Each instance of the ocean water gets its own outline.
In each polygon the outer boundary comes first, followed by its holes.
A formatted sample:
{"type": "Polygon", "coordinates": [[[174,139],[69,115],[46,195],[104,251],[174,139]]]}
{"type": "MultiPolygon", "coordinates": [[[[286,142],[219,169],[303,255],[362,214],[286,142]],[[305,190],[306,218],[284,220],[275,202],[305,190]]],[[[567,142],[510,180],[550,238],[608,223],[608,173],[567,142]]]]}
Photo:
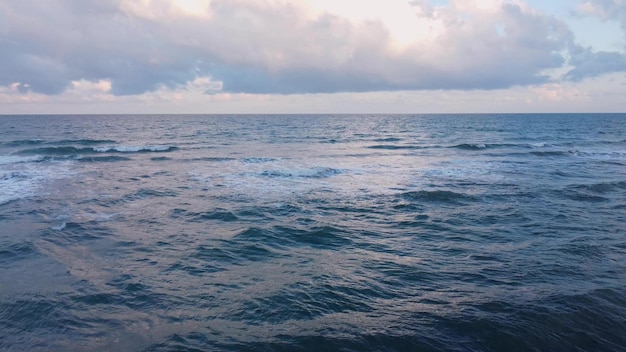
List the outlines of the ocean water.
{"type": "Polygon", "coordinates": [[[52,116],[0,116],[0,351],[626,351],[626,114],[527,115],[430,115],[52,116]]]}

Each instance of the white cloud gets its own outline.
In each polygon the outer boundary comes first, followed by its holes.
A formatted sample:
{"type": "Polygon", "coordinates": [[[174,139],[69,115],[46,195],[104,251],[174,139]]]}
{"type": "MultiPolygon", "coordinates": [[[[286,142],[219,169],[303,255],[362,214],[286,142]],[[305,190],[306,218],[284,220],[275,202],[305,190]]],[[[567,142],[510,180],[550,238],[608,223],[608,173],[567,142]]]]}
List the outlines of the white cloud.
{"type": "Polygon", "coordinates": [[[210,1],[120,0],[119,7],[93,8],[99,1],[70,2],[51,0],[55,15],[28,12],[26,5],[7,6],[12,30],[11,36],[20,42],[2,44],[15,60],[8,59],[4,84],[18,80],[28,81],[34,90],[56,94],[76,80],[111,80],[113,94],[134,94],[155,90],[164,85],[173,87],[199,76],[212,76],[224,82],[225,91],[259,93],[287,93],[421,89],[472,89],[505,87],[547,81],[541,72],[546,69],[560,67],[564,62],[559,52],[566,48],[568,32],[562,23],[532,11],[522,3],[504,2],[500,0],[478,1],[450,1],[448,5],[433,6],[422,3],[395,0],[389,3],[338,1],[333,4],[320,0],[308,6],[299,0],[214,0],[210,1]],[[426,10],[430,16],[418,16],[426,10]],[[349,9],[357,9],[351,16],[349,9]]]}
{"type": "Polygon", "coordinates": [[[104,93],[109,93],[111,90],[111,80],[101,80],[94,82],[83,80],[79,81],[72,81],[71,89],[70,90],[78,92],[93,93],[101,94],[104,93]]]}
{"type": "Polygon", "coordinates": [[[125,13],[132,16],[154,20],[164,20],[169,21],[173,18],[188,17],[204,19],[208,19],[211,14],[211,0],[120,0],[119,5],[120,9],[125,13]]]}
{"type": "MultiPolygon", "coordinates": [[[[131,101],[135,98],[154,103],[186,100],[198,103],[225,104],[233,99],[250,99],[261,103],[275,98],[286,104],[288,98],[271,96],[276,93],[295,95],[311,93],[330,99],[331,93],[361,93],[370,98],[369,92],[393,91],[404,96],[415,90],[456,92],[451,95],[474,96],[470,91],[525,89],[523,101],[550,100],[566,82],[553,73],[567,71],[566,79],[582,83],[587,78],[626,71],[626,61],[622,52],[599,52],[580,46],[565,22],[534,9],[524,0],[458,0],[440,1],[418,0],[361,1],[347,0],[146,0],[48,0],[45,6],[34,0],[0,2],[0,81],[2,100],[25,99],[64,101],[131,101]]],[[[608,20],[626,22],[624,0],[587,0],[578,10],[608,20]]]]}
{"type": "Polygon", "coordinates": [[[615,19],[621,21],[624,25],[626,22],[626,0],[587,0],[578,5],[578,10],[580,13],[599,17],[603,19],[615,19]]]}

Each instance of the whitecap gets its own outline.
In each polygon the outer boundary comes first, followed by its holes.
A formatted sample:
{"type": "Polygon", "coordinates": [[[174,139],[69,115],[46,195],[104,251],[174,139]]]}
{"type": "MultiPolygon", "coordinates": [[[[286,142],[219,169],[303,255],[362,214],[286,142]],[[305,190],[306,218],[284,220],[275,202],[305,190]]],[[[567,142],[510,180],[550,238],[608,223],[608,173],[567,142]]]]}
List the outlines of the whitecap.
{"type": "Polygon", "coordinates": [[[120,146],[116,146],[96,147],[92,149],[97,152],[103,153],[112,152],[128,153],[147,152],[164,152],[173,150],[177,147],[169,145],[159,145],[137,146],[126,146],[122,145],[120,146]]]}
{"type": "Polygon", "coordinates": [[[66,177],[70,177],[74,174],[69,171],[66,164],[62,163],[49,164],[43,167],[42,163],[36,164],[21,163],[23,164],[12,164],[16,167],[9,169],[0,170],[0,206],[10,202],[35,196],[45,190],[44,185],[54,180],[66,177]]]}
{"type": "Polygon", "coordinates": [[[30,176],[23,172],[14,171],[6,173],[0,173],[0,205],[3,205],[15,200],[33,196],[35,191],[33,189],[36,182],[36,177],[30,176]]]}
{"type": "Polygon", "coordinates": [[[263,176],[274,177],[284,177],[307,178],[325,178],[333,176],[339,174],[340,172],[339,170],[328,167],[314,167],[312,168],[298,169],[276,170],[272,170],[264,171],[260,174],[263,176]]]}
{"type": "Polygon", "coordinates": [[[51,229],[57,231],[61,231],[65,229],[66,227],[66,222],[62,222],[62,223],[56,226],[52,226],[51,229]]]}
{"type": "Polygon", "coordinates": [[[247,157],[249,158],[244,158],[242,161],[245,163],[252,164],[263,163],[275,161],[277,160],[272,158],[254,157],[247,157]]]}

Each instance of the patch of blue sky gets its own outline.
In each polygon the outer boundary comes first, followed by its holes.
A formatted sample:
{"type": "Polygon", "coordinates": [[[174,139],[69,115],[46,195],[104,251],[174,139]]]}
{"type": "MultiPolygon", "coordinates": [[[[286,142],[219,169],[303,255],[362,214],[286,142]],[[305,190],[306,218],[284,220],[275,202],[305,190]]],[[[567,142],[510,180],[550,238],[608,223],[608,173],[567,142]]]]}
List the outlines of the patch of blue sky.
{"type": "Polygon", "coordinates": [[[599,19],[591,17],[570,17],[567,21],[571,29],[574,33],[577,43],[586,47],[591,47],[595,51],[624,52],[626,45],[626,39],[620,25],[614,21],[603,21],[599,19]]]}
{"type": "Polygon", "coordinates": [[[577,43],[585,47],[590,47],[595,51],[624,51],[626,44],[626,40],[624,33],[617,21],[604,20],[588,15],[581,14],[577,12],[577,8],[581,3],[581,1],[562,0],[527,0],[527,3],[533,8],[544,13],[566,22],[573,33],[577,43]]]}

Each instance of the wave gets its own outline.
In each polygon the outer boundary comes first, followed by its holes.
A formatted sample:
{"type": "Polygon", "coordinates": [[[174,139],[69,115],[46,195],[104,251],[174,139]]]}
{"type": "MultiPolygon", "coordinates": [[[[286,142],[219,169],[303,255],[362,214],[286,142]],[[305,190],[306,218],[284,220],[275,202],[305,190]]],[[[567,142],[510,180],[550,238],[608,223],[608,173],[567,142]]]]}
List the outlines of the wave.
{"type": "Polygon", "coordinates": [[[37,253],[36,248],[29,242],[22,242],[20,243],[16,243],[6,246],[0,247],[0,263],[4,262],[9,263],[13,263],[15,260],[29,257],[37,253]]]}
{"type": "Polygon", "coordinates": [[[0,191],[0,205],[40,195],[41,191],[46,192],[43,186],[51,181],[67,177],[71,177],[75,174],[67,169],[67,165],[63,163],[57,163],[43,166],[27,163],[39,163],[46,160],[46,157],[36,156],[21,157],[19,156],[1,156],[0,161],[0,191]]]}
{"type": "Polygon", "coordinates": [[[64,140],[52,142],[49,144],[56,145],[66,145],[70,144],[83,145],[89,145],[110,144],[114,144],[117,142],[113,140],[86,139],[71,139],[69,140],[64,140]]]}
{"type": "Polygon", "coordinates": [[[202,157],[198,158],[188,159],[189,161],[194,162],[224,162],[237,160],[238,159],[227,157],[202,157]]]}
{"type": "Polygon", "coordinates": [[[193,222],[201,222],[209,220],[217,220],[226,222],[230,222],[240,220],[237,216],[231,212],[227,210],[222,209],[218,209],[213,211],[205,212],[194,212],[188,211],[184,209],[174,209],[171,213],[171,217],[175,219],[181,218],[193,222]]]}
{"type": "MultiPolygon", "coordinates": [[[[443,145],[422,145],[400,144],[375,144],[366,147],[369,149],[397,150],[407,149],[408,150],[446,148],[473,151],[491,150],[501,148],[532,149],[529,153],[539,156],[556,156],[578,154],[586,154],[576,150],[539,150],[544,149],[558,147],[558,145],[549,144],[542,142],[536,143],[463,143],[449,146],[443,145]]],[[[587,154],[597,154],[613,156],[625,155],[622,153],[611,151],[612,152],[600,153],[596,152],[587,154]]]]}
{"type": "Polygon", "coordinates": [[[36,148],[21,150],[16,154],[25,155],[42,155],[65,156],[70,156],[86,154],[107,153],[138,153],[161,152],[169,152],[178,149],[177,147],[168,145],[156,145],[154,146],[117,146],[95,147],[81,147],[69,146],[47,147],[36,148]]]}
{"type": "Polygon", "coordinates": [[[421,149],[425,149],[426,147],[411,145],[373,145],[366,148],[370,149],[374,149],[391,150],[410,150],[421,149]]]}
{"type": "Polygon", "coordinates": [[[605,197],[594,194],[590,194],[576,190],[566,190],[564,191],[560,191],[556,192],[557,195],[570,200],[578,202],[589,202],[593,203],[606,202],[610,200],[605,197]]]}
{"type": "Polygon", "coordinates": [[[275,161],[277,160],[273,158],[253,157],[247,157],[249,158],[244,158],[242,161],[247,164],[252,164],[263,163],[275,161]]]}
{"type": "Polygon", "coordinates": [[[526,149],[531,148],[543,148],[548,145],[544,143],[532,143],[530,144],[526,143],[463,143],[447,147],[450,148],[464,150],[481,150],[503,148],[522,148],[526,149]]]}
{"type": "Polygon", "coordinates": [[[77,145],[84,146],[104,144],[113,144],[117,142],[113,140],[87,139],[71,139],[55,141],[48,141],[41,139],[25,139],[23,140],[16,140],[7,142],[1,145],[7,147],[20,147],[38,145],[46,144],[53,145],[77,145]]]}
{"type": "Polygon", "coordinates": [[[464,194],[450,191],[438,190],[432,191],[413,191],[402,193],[401,196],[406,199],[413,201],[440,202],[455,202],[465,200],[470,200],[474,197],[464,194]]]}
{"type": "Polygon", "coordinates": [[[449,148],[465,150],[479,150],[501,148],[540,148],[546,145],[543,143],[532,144],[520,143],[522,144],[516,143],[504,143],[506,144],[498,143],[492,143],[488,144],[482,143],[461,143],[463,144],[454,145],[449,148]]]}
{"type": "Polygon", "coordinates": [[[151,198],[170,197],[176,197],[177,193],[173,191],[169,190],[161,190],[146,188],[142,188],[131,194],[124,195],[123,200],[126,201],[133,201],[141,199],[151,198]]]}
{"type": "Polygon", "coordinates": [[[481,150],[489,148],[490,145],[479,143],[474,143],[476,144],[470,143],[462,143],[464,144],[460,144],[452,146],[451,148],[459,149],[464,150],[481,150]]]}
{"type": "Polygon", "coordinates": [[[34,189],[38,180],[28,173],[17,171],[14,171],[0,174],[0,189],[2,190],[0,193],[0,206],[20,199],[29,197],[34,195],[34,189]]]}
{"type": "Polygon", "coordinates": [[[335,249],[345,246],[351,246],[353,243],[349,232],[343,229],[331,226],[322,226],[305,229],[283,226],[275,226],[269,229],[254,227],[245,229],[235,236],[233,240],[243,242],[238,244],[251,242],[263,246],[268,246],[269,248],[292,247],[311,247],[323,249],[335,249]]]}
{"type": "Polygon", "coordinates": [[[24,140],[16,140],[7,142],[2,144],[2,146],[7,147],[17,147],[33,145],[39,145],[44,143],[46,141],[39,139],[28,139],[24,140]]]}
{"type": "Polygon", "coordinates": [[[46,147],[27,149],[19,151],[18,154],[23,155],[53,155],[58,156],[69,155],[86,154],[95,153],[94,149],[89,147],[83,148],[76,147],[70,146],[65,146],[61,147],[46,147]]]}
{"type": "Polygon", "coordinates": [[[43,160],[44,158],[40,156],[32,156],[26,157],[11,155],[2,155],[4,156],[0,156],[0,165],[18,164],[23,163],[35,162],[39,162],[43,160]]]}
{"type": "Polygon", "coordinates": [[[374,141],[379,142],[398,142],[402,140],[402,138],[394,137],[388,137],[386,138],[379,138],[374,140],[374,141]]]}
{"type": "Polygon", "coordinates": [[[575,187],[576,189],[593,193],[599,194],[603,194],[612,192],[618,190],[626,190],[626,181],[618,181],[614,182],[609,182],[593,184],[584,185],[580,185],[575,187]]]}
{"type": "MultiPolygon", "coordinates": [[[[553,149],[551,150],[533,150],[526,152],[517,152],[502,154],[500,155],[507,155],[519,157],[522,157],[530,155],[538,157],[554,158],[565,157],[581,157],[599,159],[596,161],[607,164],[623,165],[626,157],[626,152],[614,151],[603,151],[581,150],[577,149],[557,150],[553,149]]],[[[497,155],[496,153],[491,155],[497,155]]]]}
{"type": "Polygon", "coordinates": [[[549,151],[534,151],[529,153],[536,156],[547,157],[551,157],[570,156],[576,153],[573,151],[558,151],[553,150],[549,151]]]}
{"type": "Polygon", "coordinates": [[[563,190],[555,191],[555,194],[561,197],[578,202],[606,202],[610,200],[612,195],[616,194],[618,195],[620,191],[626,190],[626,182],[622,181],[617,181],[615,182],[608,182],[570,186],[563,190]]]}
{"type": "Polygon", "coordinates": [[[290,177],[299,178],[327,178],[341,173],[342,171],[328,167],[315,167],[308,169],[281,170],[273,170],[263,171],[260,175],[275,178],[292,178],[290,177]]]}
{"type": "Polygon", "coordinates": [[[113,162],[126,161],[133,160],[130,158],[119,156],[112,155],[110,156],[91,156],[81,157],[77,159],[80,162],[113,162]]]}
{"type": "Polygon", "coordinates": [[[155,145],[151,146],[121,146],[99,147],[93,149],[97,152],[104,153],[110,152],[129,153],[154,152],[168,152],[173,151],[178,149],[178,147],[169,145],[155,145]]]}
{"type": "Polygon", "coordinates": [[[476,151],[500,148],[521,148],[525,149],[532,148],[543,148],[548,145],[545,143],[506,143],[502,144],[494,143],[489,144],[483,143],[463,143],[449,146],[443,145],[405,145],[383,144],[379,144],[368,146],[369,149],[385,149],[389,150],[404,149],[429,149],[446,148],[463,150],[476,151]]]}
{"type": "Polygon", "coordinates": [[[18,171],[14,171],[9,173],[4,174],[0,174],[0,181],[7,181],[12,180],[27,179],[28,177],[28,175],[18,171]]]}

